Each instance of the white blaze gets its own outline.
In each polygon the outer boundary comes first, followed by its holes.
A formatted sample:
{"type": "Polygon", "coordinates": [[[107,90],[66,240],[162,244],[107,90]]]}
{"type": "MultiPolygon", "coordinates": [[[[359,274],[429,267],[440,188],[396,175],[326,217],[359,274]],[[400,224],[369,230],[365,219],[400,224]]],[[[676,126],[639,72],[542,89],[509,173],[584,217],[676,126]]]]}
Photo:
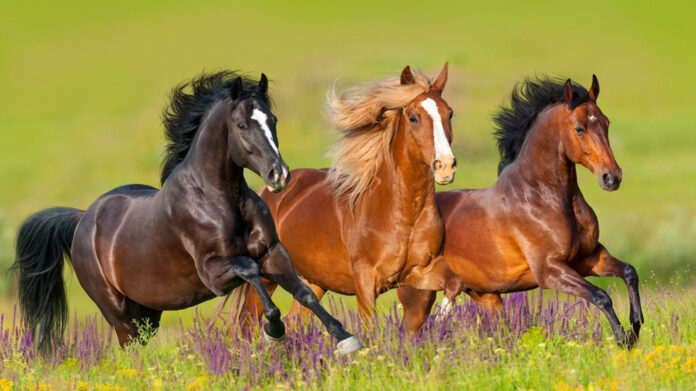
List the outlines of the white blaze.
{"type": "Polygon", "coordinates": [[[437,104],[432,98],[428,98],[419,103],[432,118],[433,126],[433,132],[435,151],[435,159],[438,159],[442,157],[452,157],[453,155],[451,148],[447,140],[443,124],[438,109],[437,104]]]}
{"type": "Polygon", "coordinates": [[[279,156],[279,152],[276,145],[274,141],[269,127],[267,123],[268,117],[265,113],[258,109],[254,109],[250,118],[258,122],[270,144],[275,153],[279,156]]]}
{"type": "Polygon", "coordinates": [[[593,116],[595,115],[590,115],[588,118],[589,121],[593,121],[597,120],[597,117],[593,116]]]}

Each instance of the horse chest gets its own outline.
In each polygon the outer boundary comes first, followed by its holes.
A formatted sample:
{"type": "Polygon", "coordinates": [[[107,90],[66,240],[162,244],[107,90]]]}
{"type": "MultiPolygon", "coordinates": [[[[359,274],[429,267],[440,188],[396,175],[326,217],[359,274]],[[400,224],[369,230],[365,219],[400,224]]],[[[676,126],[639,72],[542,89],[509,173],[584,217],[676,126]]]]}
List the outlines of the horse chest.
{"type": "Polygon", "coordinates": [[[599,230],[597,218],[594,212],[580,195],[573,200],[573,212],[572,216],[573,220],[572,234],[573,242],[573,252],[570,256],[574,258],[586,256],[594,252],[598,242],[599,230]]]}

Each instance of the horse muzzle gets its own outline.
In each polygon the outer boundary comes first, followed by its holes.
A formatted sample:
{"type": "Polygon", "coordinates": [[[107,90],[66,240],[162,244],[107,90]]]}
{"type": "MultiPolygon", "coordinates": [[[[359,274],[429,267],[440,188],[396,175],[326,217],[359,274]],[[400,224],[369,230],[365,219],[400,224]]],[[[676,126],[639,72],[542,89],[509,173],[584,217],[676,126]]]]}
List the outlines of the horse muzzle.
{"type": "Polygon", "coordinates": [[[276,161],[273,166],[267,177],[266,182],[266,186],[269,191],[276,193],[284,190],[287,186],[290,180],[290,173],[287,166],[284,162],[280,161],[276,161]]]}
{"type": "Polygon", "coordinates": [[[452,183],[454,179],[456,168],[457,170],[457,162],[455,156],[446,156],[437,158],[432,162],[431,167],[434,173],[434,178],[437,183],[441,185],[446,185],[452,183]]]}
{"type": "Polygon", "coordinates": [[[601,175],[597,175],[600,186],[603,190],[608,191],[613,191],[617,190],[620,186],[622,179],[622,172],[620,168],[614,169],[604,169],[601,175]]]}

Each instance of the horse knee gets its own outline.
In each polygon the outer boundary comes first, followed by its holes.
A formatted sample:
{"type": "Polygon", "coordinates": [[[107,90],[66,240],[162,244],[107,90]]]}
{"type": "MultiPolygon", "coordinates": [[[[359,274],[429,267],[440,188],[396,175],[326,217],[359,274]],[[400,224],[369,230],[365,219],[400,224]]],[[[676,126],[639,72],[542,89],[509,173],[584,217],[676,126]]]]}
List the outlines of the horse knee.
{"type": "Polygon", "coordinates": [[[260,267],[257,263],[252,260],[249,261],[251,262],[247,262],[243,265],[238,265],[236,268],[236,274],[240,277],[247,281],[253,278],[260,276],[260,267]]]}
{"type": "Polygon", "coordinates": [[[626,264],[626,265],[623,272],[624,276],[624,279],[627,285],[631,286],[637,284],[638,282],[638,277],[637,273],[635,269],[632,265],[628,264],[626,264]]]}
{"type": "Polygon", "coordinates": [[[295,293],[294,298],[306,307],[307,306],[318,302],[317,298],[313,291],[307,286],[303,286],[295,293]]]}
{"type": "Polygon", "coordinates": [[[612,307],[612,301],[610,297],[607,292],[601,289],[596,289],[592,294],[591,298],[591,302],[599,308],[602,309],[606,309],[612,307]]]}

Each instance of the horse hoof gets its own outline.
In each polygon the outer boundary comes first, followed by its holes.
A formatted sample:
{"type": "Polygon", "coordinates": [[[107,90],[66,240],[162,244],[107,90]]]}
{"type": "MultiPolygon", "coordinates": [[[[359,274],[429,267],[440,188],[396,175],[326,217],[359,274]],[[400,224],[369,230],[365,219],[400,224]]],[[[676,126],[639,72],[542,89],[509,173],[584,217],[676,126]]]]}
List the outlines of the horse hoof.
{"type": "Polygon", "coordinates": [[[286,334],[283,334],[279,337],[274,337],[269,334],[264,330],[264,333],[263,331],[265,341],[271,345],[280,343],[286,339],[286,334]]]}
{"type": "Polygon", "coordinates": [[[345,355],[356,351],[365,347],[356,336],[352,336],[338,342],[337,346],[337,350],[341,355],[345,355]]]}
{"type": "Polygon", "coordinates": [[[286,337],[284,325],[281,323],[278,325],[273,325],[270,323],[266,323],[263,328],[264,339],[271,344],[275,344],[283,341],[286,337]]]}

